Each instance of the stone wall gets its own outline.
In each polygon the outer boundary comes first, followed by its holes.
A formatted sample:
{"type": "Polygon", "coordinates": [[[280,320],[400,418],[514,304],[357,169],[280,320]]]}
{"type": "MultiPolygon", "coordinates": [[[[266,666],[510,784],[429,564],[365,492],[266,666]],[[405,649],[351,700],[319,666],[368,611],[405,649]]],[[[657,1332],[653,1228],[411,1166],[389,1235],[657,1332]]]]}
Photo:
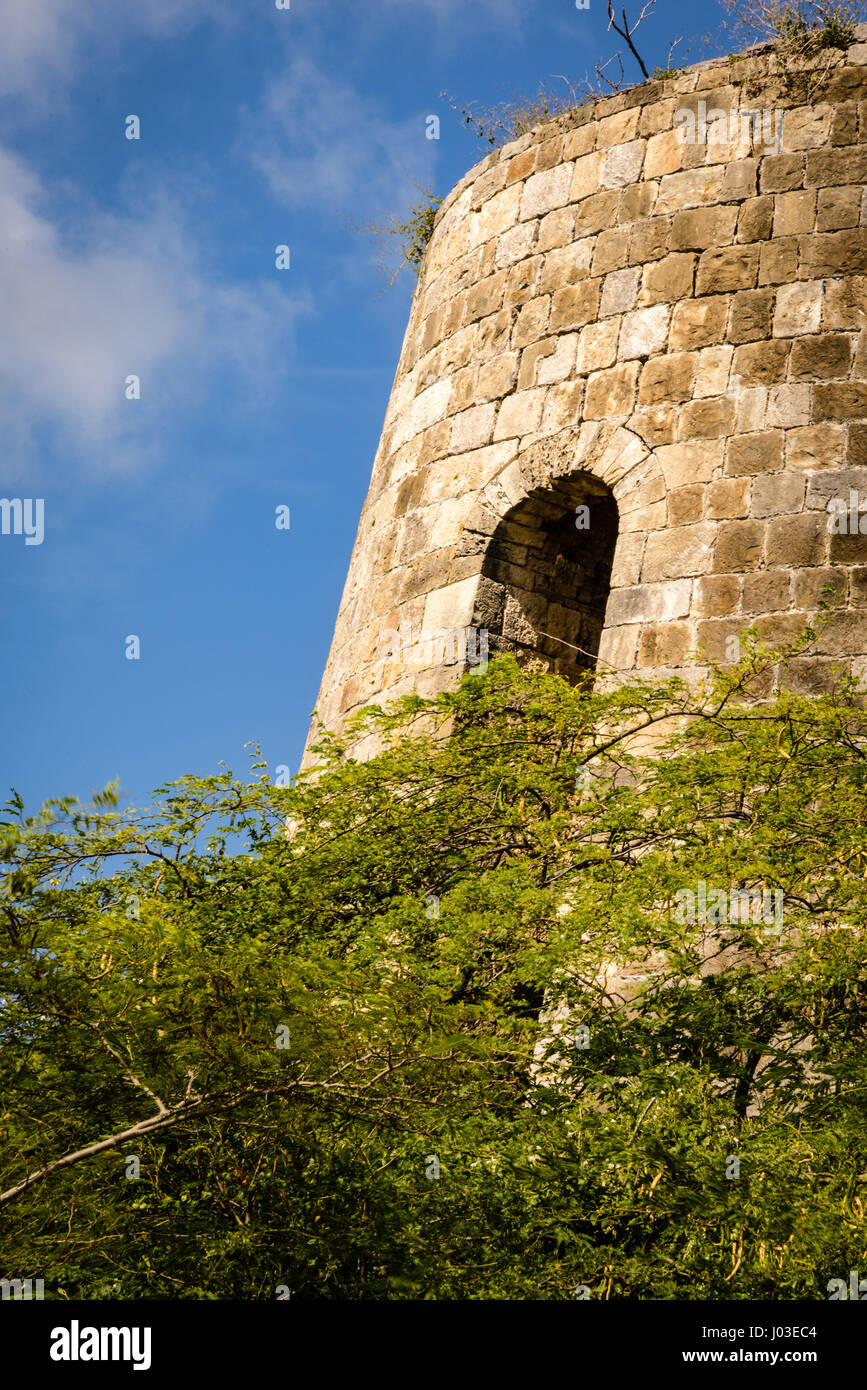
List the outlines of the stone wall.
{"type": "Polygon", "coordinates": [[[859,42],[835,61],[821,86],[810,71],[785,70],[770,52],[706,64],[585,107],[494,152],[471,170],[445,199],[424,259],[317,705],[320,720],[333,728],[358,707],[416,689],[427,695],[454,681],[466,664],[458,653],[419,646],[418,637],[484,626],[493,644],[570,674],[594,661],[619,673],[689,671],[704,658],[726,661],[726,640],[754,621],[771,642],[794,636],[830,589],[838,606],[812,657],[802,658],[789,677],[806,689],[822,688],[835,667],[858,670],[867,650],[867,535],[832,533],[827,503],[854,490],[867,500],[867,70],[867,43],[859,42]],[[771,114],[762,125],[736,114],[759,109],[771,114]]]}

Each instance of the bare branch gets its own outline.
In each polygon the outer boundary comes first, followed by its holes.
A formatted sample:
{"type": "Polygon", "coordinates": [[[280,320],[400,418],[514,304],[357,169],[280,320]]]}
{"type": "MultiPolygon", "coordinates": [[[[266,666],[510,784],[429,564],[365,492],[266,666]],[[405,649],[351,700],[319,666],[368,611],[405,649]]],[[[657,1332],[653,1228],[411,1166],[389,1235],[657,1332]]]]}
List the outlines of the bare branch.
{"type": "Polygon", "coordinates": [[[609,29],[613,28],[627,43],[638,63],[642,74],[645,80],[649,80],[649,75],[642,59],[635,46],[632,36],[648,13],[652,11],[655,5],[655,0],[647,0],[634,26],[631,31],[624,6],[621,10],[623,28],[617,23],[614,15],[613,0],[608,0],[609,29]]]}

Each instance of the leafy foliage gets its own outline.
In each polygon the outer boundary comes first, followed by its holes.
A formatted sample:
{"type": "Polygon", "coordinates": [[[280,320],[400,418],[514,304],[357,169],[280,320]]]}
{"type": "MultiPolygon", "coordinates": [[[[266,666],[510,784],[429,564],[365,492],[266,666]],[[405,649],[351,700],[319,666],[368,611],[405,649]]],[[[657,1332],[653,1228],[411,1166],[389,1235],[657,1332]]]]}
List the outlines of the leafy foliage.
{"type": "Polygon", "coordinates": [[[565,77],[566,87],[562,90],[548,86],[541,82],[535,96],[517,95],[495,106],[482,106],[475,102],[461,103],[451,98],[447,92],[442,92],[441,96],[457,114],[462,124],[467,128],[484,144],[496,147],[517,139],[537,127],[564,118],[595,95],[589,88],[577,91],[565,77]]]}
{"type": "Polygon", "coordinates": [[[850,683],[819,699],[785,693],[750,704],[778,658],[753,641],[740,665],[697,694],[676,681],[594,692],[500,659],[449,694],[363,715],[342,737],[323,735],[317,772],[277,789],[257,762],[250,779],[185,777],[158,790],[151,809],[120,811],[112,788],[87,808],[67,798],[30,817],[14,797],[0,824],[5,875],[0,906],[0,1130],[3,1193],[0,1228],[6,1275],[44,1277],[49,1297],[273,1298],[279,1285],[301,1298],[571,1298],[579,1285],[601,1298],[816,1298],[865,1258],[867,897],[867,717],[850,683]],[[720,925],[679,920],[678,893],[701,882],[783,892],[783,931],[750,920],[720,925]],[[352,739],[374,729],[382,751],[366,763],[351,760],[352,739]],[[125,1177],[129,1156],[140,1158],[140,1178],[125,1177]]]}
{"type": "Polygon", "coordinates": [[[442,201],[430,188],[420,188],[421,200],[406,213],[402,222],[399,215],[392,214],[385,224],[370,224],[352,229],[365,233],[377,241],[382,251],[380,267],[388,284],[393,284],[402,268],[408,265],[418,276],[427,245],[432,235],[437,211],[442,201]]]}
{"type": "Polygon", "coordinates": [[[840,50],[848,48],[854,41],[856,24],[863,17],[864,7],[858,0],[725,0],[725,7],[731,16],[730,25],[739,43],[773,43],[784,58],[793,59],[809,57],[829,48],[840,50]]]}

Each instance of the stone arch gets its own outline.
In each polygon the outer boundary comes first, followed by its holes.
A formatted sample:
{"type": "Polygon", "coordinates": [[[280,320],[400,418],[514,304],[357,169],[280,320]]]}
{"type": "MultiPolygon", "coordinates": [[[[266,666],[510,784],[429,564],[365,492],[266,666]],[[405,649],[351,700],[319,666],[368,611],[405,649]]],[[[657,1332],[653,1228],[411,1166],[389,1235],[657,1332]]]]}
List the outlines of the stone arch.
{"type": "Polygon", "coordinates": [[[523,660],[550,668],[574,682],[597,664],[602,636],[611,615],[610,594],[638,580],[646,530],[664,523],[667,510],[665,481],[658,460],[638,436],[622,426],[590,422],[535,441],[497,474],[483,490],[465,529],[483,537],[481,567],[473,610],[473,625],[486,628],[491,651],[512,650],[523,660]]]}

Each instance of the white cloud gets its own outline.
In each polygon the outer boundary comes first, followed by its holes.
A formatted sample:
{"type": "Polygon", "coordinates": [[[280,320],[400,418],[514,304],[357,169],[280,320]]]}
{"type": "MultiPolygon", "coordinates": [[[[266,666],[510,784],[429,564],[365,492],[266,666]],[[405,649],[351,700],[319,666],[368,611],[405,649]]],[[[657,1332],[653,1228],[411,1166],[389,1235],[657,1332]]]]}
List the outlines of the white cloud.
{"type": "Polygon", "coordinates": [[[73,227],[46,212],[47,194],[37,176],[15,155],[0,148],[0,225],[4,228],[0,275],[0,428],[5,434],[4,475],[33,468],[46,433],[80,460],[101,471],[129,469],[157,456],[172,413],[195,405],[223,374],[242,375],[251,394],[271,386],[279,342],[305,304],[288,298],[275,270],[274,281],[243,288],[206,281],[196,263],[198,246],[177,209],[166,198],[122,216],[99,213],[73,227]],[[126,400],[123,382],[132,373],[141,378],[142,400],[126,400]]]}
{"type": "Polygon", "coordinates": [[[244,133],[252,164],[264,175],[275,197],[293,207],[316,206],[338,212],[354,223],[362,223],[405,208],[408,198],[421,196],[412,182],[429,183],[434,159],[433,142],[426,140],[424,113],[396,123],[383,116],[377,103],[347,84],[325,73],[309,57],[294,57],[282,75],[268,85],[260,111],[244,133]]]}
{"type": "Polygon", "coordinates": [[[227,0],[131,0],[130,4],[115,0],[0,0],[0,94],[26,95],[41,106],[51,101],[55,84],[66,81],[78,70],[91,68],[95,54],[109,52],[121,41],[139,34],[167,38],[203,20],[226,19],[231,15],[227,0]]]}

